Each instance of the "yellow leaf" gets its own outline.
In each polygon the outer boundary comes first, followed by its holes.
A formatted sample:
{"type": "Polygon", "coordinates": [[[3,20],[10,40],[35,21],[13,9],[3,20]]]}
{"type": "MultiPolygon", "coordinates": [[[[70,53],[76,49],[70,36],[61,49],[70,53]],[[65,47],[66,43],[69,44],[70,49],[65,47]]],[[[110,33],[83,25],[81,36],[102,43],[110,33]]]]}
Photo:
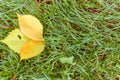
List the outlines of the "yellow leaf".
{"type": "Polygon", "coordinates": [[[16,52],[20,53],[21,48],[23,45],[24,44],[28,41],[30,40],[25,36],[23,34],[19,29],[14,29],[16,30],[12,30],[4,40],[2,40],[0,41],[8,45],[8,47],[15,51],[16,52]]]}
{"type": "Polygon", "coordinates": [[[29,15],[21,15],[17,14],[18,18],[19,25],[20,29],[23,33],[24,35],[33,40],[40,41],[44,40],[43,37],[43,27],[41,23],[40,23],[38,19],[33,16],[29,15]]]}
{"type": "Polygon", "coordinates": [[[36,56],[44,50],[45,46],[45,42],[43,41],[37,41],[31,40],[29,41],[23,45],[22,49],[21,50],[20,55],[21,59],[20,60],[26,59],[36,56]]]}

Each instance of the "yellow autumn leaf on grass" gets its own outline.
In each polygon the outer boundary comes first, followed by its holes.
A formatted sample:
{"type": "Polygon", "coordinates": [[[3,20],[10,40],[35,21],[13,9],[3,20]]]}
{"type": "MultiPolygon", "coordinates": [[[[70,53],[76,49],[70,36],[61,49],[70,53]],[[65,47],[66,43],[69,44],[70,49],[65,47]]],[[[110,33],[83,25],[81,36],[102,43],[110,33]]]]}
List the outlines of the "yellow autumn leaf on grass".
{"type": "Polygon", "coordinates": [[[45,42],[43,41],[37,41],[31,40],[29,41],[23,45],[22,49],[21,47],[21,51],[20,54],[21,60],[24,59],[30,58],[36,56],[41,52],[43,51],[45,46],[45,42]],[[32,55],[31,56],[31,54],[32,54],[32,55]]]}
{"type": "Polygon", "coordinates": [[[40,23],[38,19],[33,16],[29,15],[21,15],[17,14],[19,23],[19,26],[24,35],[26,35],[28,38],[39,41],[42,40],[43,40],[43,27],[41,23],[40,23]]]}
{"type": "Polygon", "coordinates": [[[16,30],[12,30],[7,37],[3,40],[0,41],[8,45],[8,47],[9,47],[13,50],[18,53],[20,53],[21,49],[21,48],[23,45],[24,44],[28,41],[30,40],[24,35],[23,34],[19,29],[14,29],[16,30]]]}
{"type": "Polygon", "coordinates": [[[19,25],[20,29],[16,29],[9,33],[9,34],[5,39],[0,42],[2,42],[8,45],[8,47],[9,47],[20,54],[20,60],[26,59],[36,56],[44,50],[45,46],[45,42],[43,36],[43,27],[41,23],[40,23],[38,19],[33,16],[29,15],[21,15],[17,14],[18,18],[19,25]]]}

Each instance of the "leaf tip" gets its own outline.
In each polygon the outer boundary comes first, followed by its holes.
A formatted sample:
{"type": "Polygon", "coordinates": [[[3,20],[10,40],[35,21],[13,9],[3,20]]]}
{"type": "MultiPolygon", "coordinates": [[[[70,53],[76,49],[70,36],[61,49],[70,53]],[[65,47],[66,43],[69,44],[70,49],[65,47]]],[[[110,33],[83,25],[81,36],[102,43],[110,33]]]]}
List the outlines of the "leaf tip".
{"type": "Polygon", "coordinates": [[[14,13],[18,16],[17,17],[21,16],[17,13],[14,13]]]}
{"type": "Polygon", "coordinates": [[[20,62],[24,59],[20,58],[20,62]]]}

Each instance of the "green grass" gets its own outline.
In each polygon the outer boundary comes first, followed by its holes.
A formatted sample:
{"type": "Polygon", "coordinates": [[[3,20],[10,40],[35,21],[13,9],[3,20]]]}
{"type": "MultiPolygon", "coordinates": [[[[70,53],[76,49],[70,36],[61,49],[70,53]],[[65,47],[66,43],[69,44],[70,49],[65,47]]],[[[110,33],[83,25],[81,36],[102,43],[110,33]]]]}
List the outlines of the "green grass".
{"type": "Polygon", "coordinates": [[[4,39],[12,29],[18,28],[18,24],[17,17],[15,13],[24,14],[28,14],[36,16],[41,22],[44,26],[44,36],[46,43],[46,47],[44,51],[38,56],[27,60],[19,61],[19,55],[7,47],[8,46],[0,42],[0,79],[3,80],[10,80],[14,78],[18,80],[116,80],[120,79],[120,1],[118,0],[89,0],[78,2],[75,0],[52,0],[52,4],[46,4],[44,0],[42,3],[38,3],[33,0],[0,0],[0,35],[0,39],[4,39]],[[74,58],[73,62],[77,63],[75,65],[69,64],[63,64],[60,62],[60,58],[65,57],[71,57],[69,56],[73,56],[74,58]],[[10,27],[5,29],[1,27],[3,25],[8,26],[10,27]]]}

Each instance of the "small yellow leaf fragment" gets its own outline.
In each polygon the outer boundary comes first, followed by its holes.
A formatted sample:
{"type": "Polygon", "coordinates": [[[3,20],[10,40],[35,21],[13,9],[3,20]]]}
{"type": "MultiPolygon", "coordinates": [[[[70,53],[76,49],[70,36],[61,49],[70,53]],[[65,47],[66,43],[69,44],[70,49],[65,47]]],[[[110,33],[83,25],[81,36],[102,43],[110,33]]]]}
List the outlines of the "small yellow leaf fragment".
{"type": "Polygon", "coordinates": [[[20,60],[26,59],[36,56],[44,50],[45,46],[45,42],[43,41],[37,41],[31,40],[29,41],[23,45],[22,49],[21,50],[20,55],[21,59],[20,60]]]}
{"type": "Polygon", "coordinates": [[[35,17],[30,15],[21,15],[17,14],[18,18],[19,25],[20,29],[24,35],[33,40],[40,41],[44,40],[43,39],[43,27],[39,20],[35,17]]]}

